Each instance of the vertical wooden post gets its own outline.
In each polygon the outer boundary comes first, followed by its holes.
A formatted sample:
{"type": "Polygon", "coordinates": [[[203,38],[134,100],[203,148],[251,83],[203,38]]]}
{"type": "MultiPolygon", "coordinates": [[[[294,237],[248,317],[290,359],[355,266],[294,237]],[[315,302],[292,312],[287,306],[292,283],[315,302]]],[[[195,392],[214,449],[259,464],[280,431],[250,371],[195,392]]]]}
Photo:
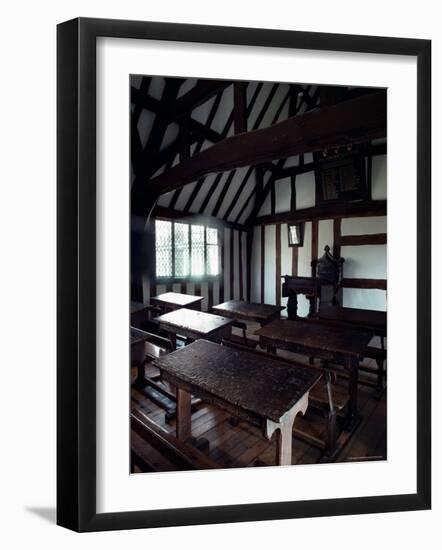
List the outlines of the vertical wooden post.
{"type": "Polygon", "coordinates": [[[238,231],[238,235],[239,243],[238,241],[239,259],[239,299],[243,301],[243,267],[242,246],[243,233],[242,231],[238,231]]]}
{"type": "Polygon", "coordinates": [[[281,225],[277,224],[275,227],[275,245],[276,261],[275,290],[275,302],[277,306],[281,305],[281,225]]]}
{"type": "Polygon", "coordinates": [[[235,82],[233,86],[234,90],[234,130],[235,134],[247,132],[247,96],[246,98],[247,82],[235,82]]]}
{"type": "Polygon", "coordinates": [[[252,255],[253,245],[254,231],[254,227],[252,226],[247,229],[246,251],[247,263],[246,267],[247,271],[246,297],[247,301],[251,301],[251,285],[252,275],[251,277],[252,269],[251,261],[252,255]]]}
{"type": "Polygon", "coordinates": [[[230,228],[230,299],[234,299],[234,275],[235,271],[234,250],[234,230],[230,228]]]}
{"type": "Polygon", "coordinates": [[[316,219],[312,220],[312,231],[311,252],[311,259],[312,261],[317,260],[318,256],[318,221],[319,220],[316,219]]]}
{"type": "Polygon", "coordinates": [[[264,301],[265,291],[264,285],[265,287],[265,225],[261,225],[261,302],[263,305],[264,301]]]}
{"type": "Polygon", "coordinates": [[[333,221],[333,255],[336,257],[340,257],[341,253],[340,239],[341,237],[341,229],[342,219],[340,218],[335,218],[333,221]]]}

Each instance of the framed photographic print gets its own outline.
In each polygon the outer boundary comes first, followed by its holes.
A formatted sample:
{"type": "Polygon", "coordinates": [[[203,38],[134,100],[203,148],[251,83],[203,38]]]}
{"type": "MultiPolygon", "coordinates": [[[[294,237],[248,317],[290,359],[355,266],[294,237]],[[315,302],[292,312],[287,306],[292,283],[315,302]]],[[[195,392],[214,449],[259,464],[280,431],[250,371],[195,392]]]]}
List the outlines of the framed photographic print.
{"type": "Polygon", "coordinates": [[[426,509],[430,508],[430,42],[423,40],[81,18],[58,25],[58,524],[77,531],[91,531],[426,509]]]}

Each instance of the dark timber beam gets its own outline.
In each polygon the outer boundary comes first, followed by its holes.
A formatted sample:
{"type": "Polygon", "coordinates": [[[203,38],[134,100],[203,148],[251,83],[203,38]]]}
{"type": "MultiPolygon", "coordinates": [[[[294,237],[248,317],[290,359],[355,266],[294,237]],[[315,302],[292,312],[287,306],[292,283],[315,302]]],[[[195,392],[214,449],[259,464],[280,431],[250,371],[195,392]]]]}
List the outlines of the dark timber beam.
{"type": "Polygon", "coordinates": [[[371,201],[348,202],[340,204],[336,204],[324,205],[275,214],[257,217],[253,220],[253,224],[257,225],[264,224],[287,223],[299,223],[313,220],[314,219],[329,219],[355,217],[374,216],[385,216],[387,213],[387,200],[369,200],[371,201]]]}
{"type": "Polygon", "coordinates": [[[303,153],[344,146],[348,144],[366,142],[372,139],[384,137],[386,133],[386,92],[381,91],[319,110],[294,117],[270,127],[234,136],[223,141],[183,162],[144,184],[146,194],[153,193],[157,195],[168,192],[196,180],[206,174],[285,158],[303,153]]]}
{"type": "Polygon", "coordinates": [[[166,105],[149,95],[143,94],[137,89],[132,86],[131,93],[131,99],[132,103],[155,113],[156,115],[169,122],[177,122],[178,124],[182,124],[184,120],[190,130],[199,137],[203,137],[214,143],[221,141],[223,139],[222,135],[209,128],[205,128],[205,126],[190,116],[191,110],[187,112],[173,108],[173,104],[169,105],[166,105]]]}
{"type": "Polygon", "coordinates": [[[247,88],[247,82],[234,82],[234,130],[235,134],[239,134],[247,131],[247,100],[246,96],[247,88]]]}
{"type": "Polygon", "coordinates": [[[224,90],[233,83],[229,81],[207,80],[200,80],[193,88],[176,100],[171,110],[175,117],[183,113],[187,113],[207,101],[219,92],[224,90]]]}
{"type": "Polygon", "coordinates": [[[241,224],[230,222],[211,216],[200,214],[181,211],[159,206],[157,204],[154,208],[150,217],[157,218],[173,219],[177,221],[199,223],[220,227],[227,227],[231,229],[235,229],[241,231],[246,231],[247,228],[241,224]]]}

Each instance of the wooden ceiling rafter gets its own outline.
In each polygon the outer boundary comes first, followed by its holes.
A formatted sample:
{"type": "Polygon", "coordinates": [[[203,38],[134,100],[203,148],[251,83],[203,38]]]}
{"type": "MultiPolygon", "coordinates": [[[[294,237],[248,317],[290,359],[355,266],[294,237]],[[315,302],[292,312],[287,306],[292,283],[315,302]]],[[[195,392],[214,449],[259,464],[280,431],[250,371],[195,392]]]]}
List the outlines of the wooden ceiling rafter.
{"type": "MultiPolygon", "coordinates": [[[[154,158],[159,153],[163,139],[168,127],[169,123],[166,119],[156,115],[149,135],[141,155],[134,167],[135,179],[134,185],[138,186],[142,185],[153,162],[145,159],[154,158]]],[[[183,82],[182,79],[166,79],[161,99],[159,102],[165,108],[175,99],[183,82]]]]}
{"type": "Polygon", "coordinates": [[[369,200],[367,201],[357,201],[342,203],[336,203],[329,205],[323,205],[291,211],[274,214],[259,216],[255,218],[254,223],[258,225],[266,224],[289,223],[300,223],[313,220],[345,218],[352,217],[366,217],[385,216],[387,213],[387,200],[369,200]]]}
{"type": "MultiPolygon", "coordinates": [[[[255,168],[254,166],[250,166],[246,173],[233,198],[223,217],[223,219],[227,220],[231,213],[234,207],[242,194],[245,187],[255,168]]],[[[282,111],[290,96],[290,88],[287,94],[283,98],[274,115],[272,120],[271,125],[274,125],[278,120],[282,111]]],[[[272,171],[276,171],[276,167],[272,163],[261,166],[265,169],[268,169],[272,171]]],[[[238,217],[236,221],[238,224],[238,217]]]]}
{"type": "MultiPolygon", "coordinates": [[[[199,210],[200,215],[204,212],[213,193],[217,186],[220,182],[223,176],[221,171],[215,178],[203,201],[199,210]]],[[[247,107],[247,116],[250,116],[251,112],[263,85],[261,81],[256,87],[253,94],[249,104],[247,107]]],[[[233,121],[233,109],[232,109],[225,126],[223,132],[227,136],[233,121]]]]}
{"type": "MultiPolygon", "coordinates": [[[[257,130],[261,124],[264,117],[267,112],[280,85],[276,83],[272,87],[253,125],[252,130],[257,130]]],[[[230,173],[224,184],[223,188],[219,196],[216,204],[211,214],[216,217],[217,216],[225,197],[229,189],[231,183],[236,173],[236,168],[230,172],[230,173]]],[[[229,206],[234,206],[233,199],[229,206]]],[[[248,116],[250,116],[252,109],[250,109],[248,116]]],[[[244,181],[247,177],[247,173],[244,179],[244,181]]]]}
{"type": "MultiPolygon", "coordinates": [[[[195,185],[188,199],[184,208],[184,211],[187,212],[189,211],[192,204],[199,192],[205,180],[205,177],[199,179],[195,185]]],[[[206,124],[209,126],[211,125],[216,114],[221,100],[222,93],[216,97],[216,100],[209,114],[206,124]]],[[[195,155],[198,151],[199,153],[205,141],[201,141],[198,145],[195,151],[195,155]]]]}
{"type": "MultiPolygon", "coordinates": [[[[289,101],[290,99],[289,108],[289,116],[296,116],[300,111],[304,103],[308,110],[308,106],[306,102],[306,95],[302,86],[295,84],[297,85],[290,85],[288,96],[289,101]],[[299,103],[298,101],[298,97],[300,97],[299,103]]],[[[265,200],[263,181],[260,189],[254,189],[246,200],[239,212],[234,222],[239,222],[245,210],[254,196],[254,205],[251,213],[257,212],[258,212],[262,205],[262,202],[257,209],[257,205],[265,200]]],[[[282,168],[283,164],[276,165],[272,164],[262,164],[260,166],[272,172],[272,176],[276,179],[271,183],[273,186],[282,168]],[[269,169],[271,165],[273,168],[269,169]]],[[[275,124],[279,117],[273,119],[273,124],[275,124]]],[[[250,214],[246,223],[252,218],[250,214]]]]}
{"type": "Polygon", "coordinates": [[[290,118],[273,126],[230,137],[173,167],[165,173],[150,180],[148,186],[144,181],[144,193],[158,195],[168,192],[193,181],[206,174],[229,170],[244,166],[282,159],[302,153],[344,146],[356,143],[361,143],[386,136],[386,92],[377,92],[356,99],[290,118]]]}

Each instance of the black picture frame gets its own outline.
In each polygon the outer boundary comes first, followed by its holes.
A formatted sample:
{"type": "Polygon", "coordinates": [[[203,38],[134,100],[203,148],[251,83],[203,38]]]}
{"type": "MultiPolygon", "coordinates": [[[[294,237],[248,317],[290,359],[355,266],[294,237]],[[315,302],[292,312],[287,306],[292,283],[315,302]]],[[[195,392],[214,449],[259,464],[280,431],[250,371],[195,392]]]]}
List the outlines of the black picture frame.
{"type": "Polygon", "coordinates": [[[89,531],[265,520],[429,509],[431,504],[431,449],[430,306],[431,192],[430,188],[431,134],[431,42],[426,40],[197,25],[81,18],[59,24],[57,29],[58,55],[57,63],[58,159],[58,255],[57,420],[57,524],[78,531],[89,531]],[[96,251],[96,227],[96,37],[110,37],[301,49],[414,56],[417,60],[417,224],[417,492],[413,494],[235,505],[109,513],[96,513],[96,251]]]}

